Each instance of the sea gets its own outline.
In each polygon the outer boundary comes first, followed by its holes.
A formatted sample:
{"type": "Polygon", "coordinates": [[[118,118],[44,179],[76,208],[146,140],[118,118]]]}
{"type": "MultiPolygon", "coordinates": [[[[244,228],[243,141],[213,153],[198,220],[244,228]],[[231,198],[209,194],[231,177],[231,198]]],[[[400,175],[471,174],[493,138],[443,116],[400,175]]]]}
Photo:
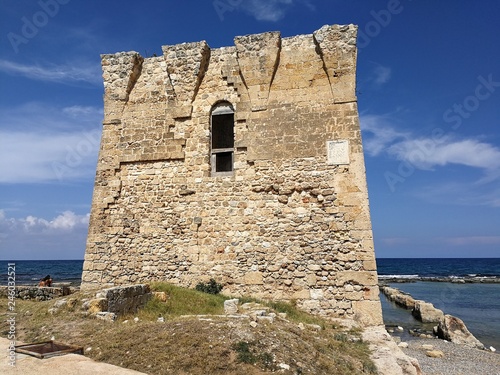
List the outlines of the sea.
{"type": "Polygon", "coordinates": [[[73,286],[79,286],[81,282],[82,271],[83,267],[83,260],[36,260],[32,261],[26,260],[20,261],[0,261],[0,285],[7,285],[8,264],[15,264],[15,271],[16,285],[22,286],[27,285],[37,285],[42,278],[48,275],[52,277],[54,283],[69,283],[73,286]]]}
{"type": "MultiPolygon", "coordinates": [[[[379,278],[392,286],[410,294],[416,299],[421,299],[432,303],[446,314],[450,314],[462,319],[470,331],[486,346],[492,346],[500,350],[500,281],[500,258],[466,259],[457,258],[437,259],[378,258],[377,263],[379,278]],[[396,278],[405,282],[390,282],[396,278]],[[466,283],[458,282],[462,279],[467,279],[466,283]]],[[[16,285],[38,285],[39,280],[49,274],[55,283],[69,283],[74,286],[80,286],[83,264],[83,260],[44,260],[24,261],[0,261],[0,285],[7,285],[8,263],[15,263],[16,285]]],[[[389,301],[381,294],[384,323],[389,326],[402,326],[406,329],[420,328],[425,329],[429,328],[413,318],[409,311],[402,309],[389,301]]]]}
{"type": "MultiPolygon", "coordinates": [[[[463,320],[469,331],[487,347],[492,346],[500,351],[500,258],[483,258],[411,259],[381,258],[376,260],[380,282],[384,280],[391,286],[409,294],[414,298],[423,300],[431,303],[446,314],[455,316],[463,320]],[[396,278],[405,282],[390,282],[396,278]]],[[[432,328],[413,318],[410,312],[397,306],[381,294],[381,298],[384,322],[388,326],[398,325],[408,329],[427,329],[432,328]]]]}

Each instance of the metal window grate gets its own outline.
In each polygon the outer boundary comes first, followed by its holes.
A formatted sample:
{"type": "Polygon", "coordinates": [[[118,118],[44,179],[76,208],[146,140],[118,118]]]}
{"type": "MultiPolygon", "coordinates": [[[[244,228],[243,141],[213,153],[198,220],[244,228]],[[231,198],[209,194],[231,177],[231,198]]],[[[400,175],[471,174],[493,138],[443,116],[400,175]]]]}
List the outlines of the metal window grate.
{"type": "Polygon", "coordinates": [[[30,355],[41,359],[56,356],[73,353],[76,354],[83,354],[83,347],[59,343],[52,341],[48,341],[46,342],[35,343],[31,344],[19,345],[15,347],[15,352],[30,355]]]}

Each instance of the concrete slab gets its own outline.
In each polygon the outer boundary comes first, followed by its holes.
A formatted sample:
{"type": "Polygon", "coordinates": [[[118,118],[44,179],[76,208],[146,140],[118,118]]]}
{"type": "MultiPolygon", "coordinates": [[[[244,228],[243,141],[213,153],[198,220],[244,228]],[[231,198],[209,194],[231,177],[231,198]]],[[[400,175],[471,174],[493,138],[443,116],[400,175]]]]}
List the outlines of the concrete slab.
{"type": "MultiPolygon", "coordinates": [[[[9,352],[9,341],[5,338],[0,338],[0,374],[13,375],[91,375],[99,374],[106,375],[145,375],[145,373],[135,371],[104,363],[100,363],[82,355],[71,354],[44,359],[38,359],[34,357],[22,354],[16,353],[15,367],[10,365],[9,352]]],[[[23,343],[17,342],[18,345],[23,343]]]]}

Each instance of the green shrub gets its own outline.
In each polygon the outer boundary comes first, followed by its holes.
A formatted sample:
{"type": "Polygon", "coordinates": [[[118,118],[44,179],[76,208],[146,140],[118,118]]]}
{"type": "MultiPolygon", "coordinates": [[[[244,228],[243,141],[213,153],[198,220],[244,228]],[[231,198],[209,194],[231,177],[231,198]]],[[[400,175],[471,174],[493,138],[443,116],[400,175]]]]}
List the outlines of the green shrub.
{"type": "Polygon", "coordinates": [[[254,364],[260,364],[264,368],[268,370],[276,371],[278,368],[274,365],[273,361],[273,357],[270,353],[266,352],[259,354],[255,353],[258,349],[255,342],[250,343],[245,341],[240,341],[233,344],[232,348],[237,354],[237,360],[239,363],[254,364]]]}
{"type": "Polygon", "coordinates": [[[249,343],[244,341],[241,341],[234,344],[233,344],[232,348],[236,351],[237,355],[238,362],[243,363],[251,364],[255,364],[257,362],[257,358],[250,350],[250,346],[253,345],[249,343]]]}
{"type": "Polygon", "coordinates": [[[222,285],[218,283],[212,278],[208,283],[205,283],[201,282],[196,285],[195,289],[202,292],[215,295],[219,294],[223,287],[222,285]]]}

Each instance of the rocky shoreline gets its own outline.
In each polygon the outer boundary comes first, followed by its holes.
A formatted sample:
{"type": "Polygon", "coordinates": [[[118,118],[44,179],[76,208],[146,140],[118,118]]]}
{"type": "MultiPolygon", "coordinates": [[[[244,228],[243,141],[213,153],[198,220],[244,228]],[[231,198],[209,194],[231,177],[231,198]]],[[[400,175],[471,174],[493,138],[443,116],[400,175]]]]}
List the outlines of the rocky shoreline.
{"type": "Polygon", "coordinates": [[[444,282],[461,284],[470,283],[480,283],[493,284],[500,283],[500,278],[496,276],[480,276],[476,275],[464,276],[458,277],[460,276],[432,277],[428,276],[410,275],[379,275],[378,277],[380,282],[383,284],[390,283],[411,283],[419,281],[432,282],[444,282]]]}
{"type": "Polygon", "coordinates": [[[435,338],[431,339],[427,338],[413,338],[407,342],[401,343],[398,345],[406,355],[417,360],[424,375],[455,375],[459,374],[476,375],[483,375],[487,374],[496,375],[500,374],[500,355],[484,350],[476,349],[442,340],[435,338]]]}
{"type": "MultiPolygon", "coordinates": [[[[423,338],[439,338],[457,344],[472,348],[489,350],[495,353],[496,349],[492,347],[488,348],[469,332],[463,321],[457,317],[445,313],[441,310],[434,307],[433,304],[422,300],[415,300],[411,295],[400,290],[386,285],[381,285],[380,290],[388,299],[404,309],[410,311],[415,318],[423,323],[435,323],[431,332],[423,332],[415,330],[408,330],[412,336],[423,338]]],[[[403,330],[401,326],[396,329],[403,330]]],[[[388,328],[389,332],[392,329],[388,328]]]]}

